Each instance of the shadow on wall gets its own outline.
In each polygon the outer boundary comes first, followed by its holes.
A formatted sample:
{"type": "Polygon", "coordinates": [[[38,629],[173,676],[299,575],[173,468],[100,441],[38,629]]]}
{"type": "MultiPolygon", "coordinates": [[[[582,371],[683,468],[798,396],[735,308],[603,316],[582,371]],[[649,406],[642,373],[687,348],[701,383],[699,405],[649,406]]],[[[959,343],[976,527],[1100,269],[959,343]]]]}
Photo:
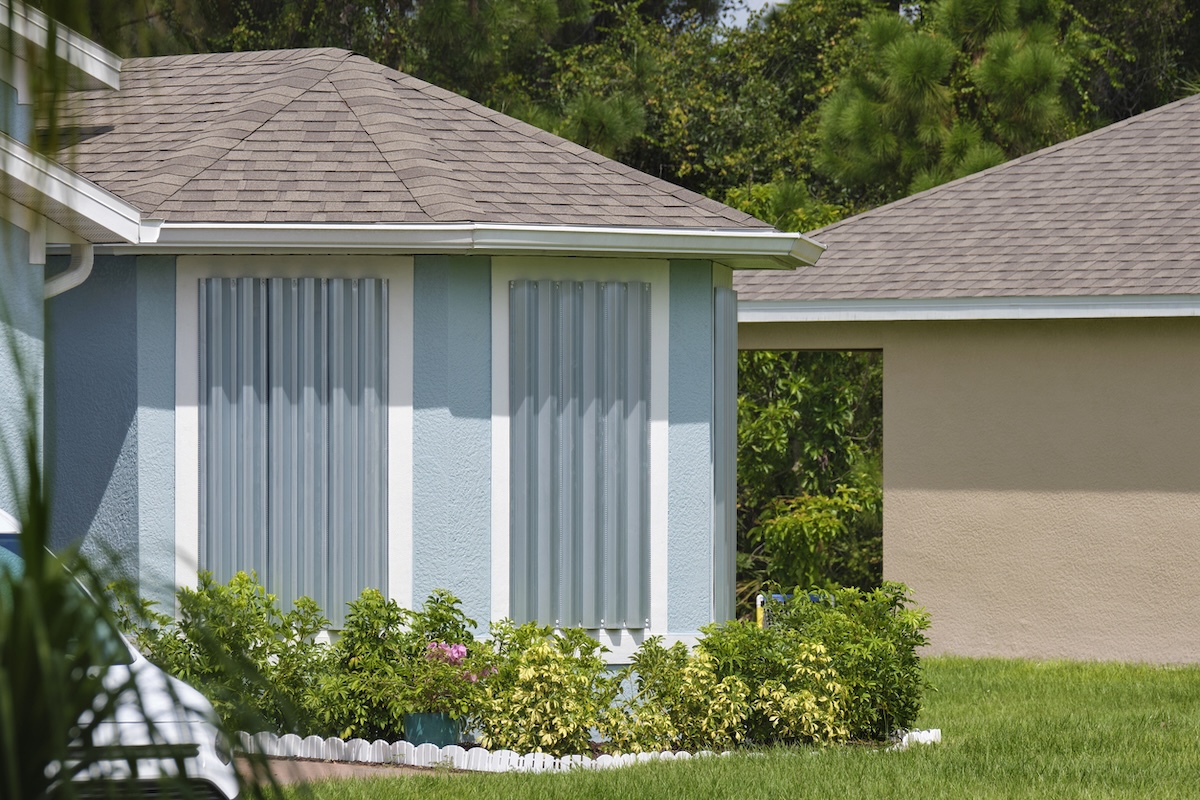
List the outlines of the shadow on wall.
{"type": "MultiPolygon", "coordinates": [[[[45,458],[49,493],[54,500],[51,512],[51,546],[57,549],[85,535],[114,549],[136,564],[138,543],[137,432],[135,421],[138,401],[136,275],[134,258],[97,257],[92,274],[85,283],[47,302],[45,458]]],[[[65,266],[65,258],[53,257],[47,267],[48,274],[65,266]]]]}

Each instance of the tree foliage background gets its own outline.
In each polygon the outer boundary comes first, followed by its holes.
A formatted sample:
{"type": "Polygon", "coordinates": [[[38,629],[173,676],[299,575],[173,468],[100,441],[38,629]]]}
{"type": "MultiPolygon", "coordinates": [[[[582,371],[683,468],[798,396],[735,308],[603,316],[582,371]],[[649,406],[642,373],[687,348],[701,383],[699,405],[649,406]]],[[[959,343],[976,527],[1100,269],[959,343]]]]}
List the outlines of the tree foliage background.
{"type": "MultiPolygon", "coordinates": [[[[90,0],[93,38],[124,55],[321,46],[348,48],[553,131],[645,171],[741,208],[785,230],[811,231],[853,214],[1200,91],[1200,19],[1186,0],[794,0],[752,15],[743,28],[726,25],[729,0],[135,0],[115,7],[106,0],[90,0]]],[[[739,442],[739,573],[743,609],[762,585],[871,585],[881,579],[881,362],[879,354],[755,353],[740,357],[739,442]]]]}

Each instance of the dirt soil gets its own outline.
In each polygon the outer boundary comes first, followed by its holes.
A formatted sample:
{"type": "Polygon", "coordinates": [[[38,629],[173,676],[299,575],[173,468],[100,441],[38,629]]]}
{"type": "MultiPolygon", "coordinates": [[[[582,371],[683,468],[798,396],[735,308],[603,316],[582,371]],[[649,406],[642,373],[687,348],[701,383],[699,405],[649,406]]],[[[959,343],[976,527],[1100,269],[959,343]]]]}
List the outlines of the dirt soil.
{"type": "MultiPolygon", "coordinates": [[[[396,777],[416,775],[430,775],[435,773],[433,769],[400,765],[338,762],[307,759],[268,757],[267,762],[272,776],[280,785],[343,778],[368,777],[396,777]]],[[[251,777],[251,766],[245,757],[237,757],[238,772],[247,778],[251,777]]],[[[454,770],[438,769],[436,773],[443,775],[463,774],[454,770]]]]}

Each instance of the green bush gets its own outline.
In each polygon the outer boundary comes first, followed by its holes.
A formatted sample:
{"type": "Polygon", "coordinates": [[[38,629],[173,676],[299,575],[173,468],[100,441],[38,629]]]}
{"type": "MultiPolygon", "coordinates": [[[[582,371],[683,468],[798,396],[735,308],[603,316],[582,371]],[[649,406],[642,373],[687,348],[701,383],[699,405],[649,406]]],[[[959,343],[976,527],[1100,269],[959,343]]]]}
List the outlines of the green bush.
{"type": "Polygon", "coordinates": [[[331,669],[321,676],[314,691],[314,705],[318,708],[313,731],[321,735],[369,738],[398,738],[402,730],[402,716],[407,710],[403,704],[398,667],[407,656],[403,634],[407,618],[406,610],[374,589],[366,589],[349,607],[344,628],[336,645],[331,648],[331,669]]]}
{"type": "Polygon", "coordinates": [[[312,726],[312,692],[328,668],[329,648],[316,642],[316,636],[330,624],[312,599],[300,597],[293,610],[283,614],[274,595],[268,594],[253,574],[238,573],[226,586],[215,582],[209,572],[199,572],[197,589],[181,588],[178,593],[179,618],[156,612],[152,603],[134,599],[121,586],[114,586],[119,601],[118,616],[122,626],[147,658],[203,691],[225,723],[232,728],[307,732],[312,726]]]}
{"type": "MultiPolygon", "coordinates": [[[[887,581],[880,588],[868,591],[850,588],[802,593],[787,602],[770,601],[767,611],[773,630],[796,632],[803,640],[824,646],[832,667],[846,690],[844,720],[849,737],[858,740],[884,740],[897,730],[910,727],[918,716],[926,684],[916,649],[926,644],[930,617],[922,608],[912,608],[908,587],[887,581]]],[[[708,638],[701,646],[710,647],[708,638]]]]}
{"type": "Polygon", "coordinates": [[[850,589],[811,593],[767,608],[771,623],[765,629],[744,621],[708,626],[692,653],[681,643],[666,649],[658,636],[646,639],[625,671],[610,671],[602,656],[604,648],[580,628],[558,632],[532,623],[518,626],[506,620],[492,625],[490,639],[478,642],[456,596],[437,590],[419,610],[404,609],[371,588],[350,604],[345,626],[332,646],[316,642],[328,622],[311,600],[302,597],[287,614],[254,578],[241,572],[224,586],[202,572],[198,588],[179,593],[180,619],[159,614],[143,601],[126,601],[120,616],[147,656],[207,694],[227,724],[247,730],[269,729],[327,736],[397,739],[403,734],[403,715],[418,712],[445,712],[479,729],[484,747],[564,755],[589,752],[596,731],[617,751],[725,749],[740,744],[800,743],[822,744],[851,740],[881,740],[916,720],[925,686],[916,649],[925,643],[928,614],[909,607],[908,589],[896,583],[868,592],[850,589]],[[621,687],[631,681],[635,690],[619,698],[621,687]]]}
{"type": "Polygon", "coordinates": [[[589,753],[592,731],[608,712],[620,687],[620,676],[609,671],[602,657],[603,647],[581,629],[569,629],[557,635],[548,627],[526,624],[518,627],[506,620],[491,626],[491,642],[494,649],[496,673],[487,678],[478,710],[473,719],[481,731],[481,745],[493,749],[502,748],[522,752],[546,752],[557,756],[589,753]]]}
{"type": "Polygon", "coordinates": [[[697,649],[712,657],[718,677],[735,676],[746,682],[751,691],[751,707],[746,722],[746,740],[756,743],[784,742],[823,743],[840,741],[848,735],[843,723],[845,690],[821,642],[808,639],[794,630],[777,626],[762,628],[751,622],[735,621],[706,627],[697,649]]]}
{"type": "Polygon", "coordinates": [[[733,746],[744,740],[746,719],[751,710],[750,687],[737,675],[718,677],[715,659],[703,650],[692,655],[682,642],[664,649],[660,637],[649,637],[634,656],[630,669],[638,690],[612,708],[606,719],[605,732],[616,750],[623,752],[641,752],[651,750],[722,750],[733,746]]]}
{"type": "Polygon", "coordinates": [[[403,715],[408,713],[445,712],[458,719],[476,708],[481,692],[479,680],[491,671],[490,650],[475,643],[472,631],[476,623],[463,614],[458,597],[441,590],[435,591],[418,611],[404,609],[375,589],[366,589],[357,601],[350,603],[345,627],[332,650],[333,668],[320,679],[313,700],[320,732],[343,737],[399,739],[403,732],[403,715]],[[462,657],[447,655],[453,646],[462,646],[462,657]]]}

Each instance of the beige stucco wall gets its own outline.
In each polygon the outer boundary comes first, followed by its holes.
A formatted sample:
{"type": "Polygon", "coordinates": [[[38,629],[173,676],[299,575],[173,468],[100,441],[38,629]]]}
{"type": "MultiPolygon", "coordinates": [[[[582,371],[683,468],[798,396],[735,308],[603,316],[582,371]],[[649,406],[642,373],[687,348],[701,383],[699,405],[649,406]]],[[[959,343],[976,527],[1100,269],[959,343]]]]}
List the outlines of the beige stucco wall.
{"type": "Polygon", "coordinates": [[[1200,319],[740,325],[741,348],[882,348],[884,356],[884,576],[906,582],[932,614],[931,653],[1185,662],[1200,661],[1200,319]]]}

